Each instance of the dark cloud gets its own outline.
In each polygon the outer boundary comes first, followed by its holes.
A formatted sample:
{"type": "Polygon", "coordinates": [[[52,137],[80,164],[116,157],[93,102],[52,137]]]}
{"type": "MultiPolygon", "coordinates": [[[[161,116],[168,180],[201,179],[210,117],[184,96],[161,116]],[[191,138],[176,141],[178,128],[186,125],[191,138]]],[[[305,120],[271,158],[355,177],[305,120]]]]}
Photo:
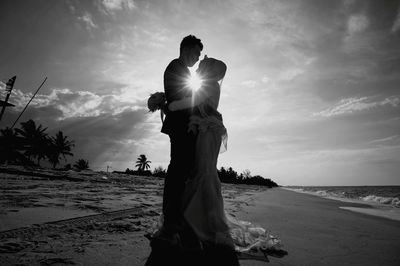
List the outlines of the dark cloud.
{"type": "MultiPolygon", "coordinates": [[[[79,158],[88,159],[92,166],[98,168],[103,166],[104,160],[113,161],[120,159],[122,163],[126,161],[129,154],[136,156],[135,149],[136,145],[149,134],[149,128],[146,127],[147,111],[143,108],[126,108],[118,112],[110,106],[115,105],[121,106],[124,105],[112,96],[99,96],[91,93],[79,91],[73,92],[66,90],[54,90],[54,93],[49,95],[41,95],[42,100],[47,96],[47,103],[41,105],[35,104],[30,105],[26,110],[15,127],[19,127],[20,123],[32,119],[38,124],[48,128],[46,132],[50,135],[54,135],[60,130],[70,139],[75,141],[75,148],[73,149],[74,157],[69,159],[70,163],[79,158]],[[71,116],[65,117],[66,113],[61,110],[67,103],[71,106],[80,107],[89,101],[94,97],[100,98],[98,105],[91,108],[82,109],[81,112],[75,113],[79,116],[71,116]],[[94,109],[98,110],[98,115],[91,115],[94,109]]],[[[1,123],[1,127],[11,126],[23,108],[16,109],[8,108],[1,123]]],[[[72,112],[74,110],[66,109],[72,112]]]]}
{"type": "Polygon", "coordinates": [[[136,155],[135,151],[136,143],[141,141],[149,132],[144,128],[145,114],[144,109],[135,111],[131,110],[127,110],[115,115],[106,114],[95,117],[69,118],[64,120],[59,125],[59,129],[76,141],[75,158],[81,157],[89,159],[90,162],[98,167],[103,165],[105,157],[109,161],[115,161],[119,159],[125,161],[130,159],[126,157],[122,158],[115,157],[119,153],[136,155]],[[98,159],[103,157],[103,161],[98,159]]]}

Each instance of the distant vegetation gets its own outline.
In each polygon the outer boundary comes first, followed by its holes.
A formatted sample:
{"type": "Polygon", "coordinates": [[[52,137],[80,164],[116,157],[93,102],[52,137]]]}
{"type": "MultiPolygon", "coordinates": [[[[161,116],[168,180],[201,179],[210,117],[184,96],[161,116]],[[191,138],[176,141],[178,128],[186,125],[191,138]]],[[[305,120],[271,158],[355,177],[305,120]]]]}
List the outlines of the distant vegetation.
{"type": "Polygon", "coordinates": [[[80,159],[76,161],[74,165],[74,168],[78,170],[85,170],[89,169],[89,163],[88,161],[83,159],[80,159]]]}
{"type": "MultiPolygon", "coordinates": [[[[265,178],[259,175],[252,176],[250,170],[246,169],[240,175],[234,170],[230,167],[226,169],[222,166],[219,170],[217,169],[218,174],[220,181],[224,183],[239,184],[258,185],[272,187],[278,187],[278,184],[271,180],[272,179],[265,178]]],[[[147,176],[154,176],[162,178],[165,178],[167,171],[161,166],[156,167],[153,171],[147,170],[150,166],[151,161],[148,161],[146,156],[142,153],[137,159],[135,167],[137,167],[137,170],[126,169],[125,172],[115,171],[113,172],[119,173],[123,173],[132,175],[147,176]]]]}
{"type": "Polygon", "coordinates": [[[156,176],[150,171],[152,170],[146,170],[150,168],[150,165],[151,161],[148,161],[146,155],[142,154],[137,158],[137,160],[135,163],[135,168],[136,166],[137,170],[132,170],[128,168],[123,172],[121,171],[112,171],[115,173],[121,173],[133,175],[146,176],[156,176]]]}
{"type": "Polygon", "coordinates": [[[156,167],[152,173],[152,175],[158,177],[165,178],[166,174],[167,171],[162,167],[160,166],[158,167],[156,167]]]}
{"type": "MultiPolygon", "coordinates": [[[[44,160],[48,161],[54,169],[59,165],[62,158],[65,162],[67,156],[73,156],[72,149],[75,146],[73,141],[68,139],[62,131],[58,131],[54,136],[49,136],[46,128],[41,125],[37,125],[33,120],[28,120],[28,121],[20,123],[20,128],[12,129],[8,127],[0,130],[0,163],[3,163],[32,166],[36,165],[40,166],[40,162],[44,160]]],[[[85,166],[82,162],[77,161],[74,166],[78,169],[87,166],[88,169],[88,161],[85,166]]],[[[65,169],[71,169],[71,164],[66,164],[65,169]]]]}
{"type": "Polygon", "coordinates": [[[0,162],[5,163],[10,163],[34,165],[35,164],[40,165],[40,160],[47,159],[55,168],[60,162],[60,158],[66,158],[66,156],[73,156],[71,150],[74,146],[73,140],[71,141],[60,131],[53,137],[48,135],[46,132],[47,128],[45,128],[41,125],[37,125],[33,120],[28,120],[28,121],[20,123],[21,127],[13,129],[7,127],[7,128],[0,130],[0,162]]]}
{"type": "MultiPolygon", "coordinates": [[[[33,120],[20,123],[20,128],[13,129],[7,128],[0,130],[0,163],[16,164],[21,165],[30,165],[28,166],[40,165],[41,160],[47,160],[55,169],[62,159],[66,160],[66,156],[73,156],[72,149],[75,146],[73,141],[68,139],[62,131],[58,131],[54,136],[49,136],[46,132],[47,128],[44,128],[41,124],[37,125],[33,120]]],[[[259,185],[271,187],[277,187],[278,185],[270,179],[258,175],[252,176],[250,170],[245,170],[239,175],[232,167],[226,168],[222,167],[217,170],[220,181],[224,183],[240,184],[259,185]]],[[[113,172],[133,175],[148,176],[154,176],[164,178],[167,172],[164,168],[160,166],[155,168],[154,171],[149,170],[151,161],[147,159],[146,155],[140,154],[135,163],[136,170],[132,170],[128,168],[123,172],[117,170],[113,172]]],[[[62,170],[69,170],[73,168],[77,170],[84,170],[89,169],[89,162],[84,159],[78,159],[73,166],[66,164],[62,170]]]]}
{"type": "Polygon", "coordinates": [[[218,174],[221,182],[226,183],[238,184],[259,185],[271,187],[277,187],[279,186],[275,182],[268,178],[265,178],[259,175],[252,176],[249,170],[245,170],[240,174],[239,174],[234,170],[230,166],[227,170],[223,167],[222,167],[218,170],[218,174]]]}

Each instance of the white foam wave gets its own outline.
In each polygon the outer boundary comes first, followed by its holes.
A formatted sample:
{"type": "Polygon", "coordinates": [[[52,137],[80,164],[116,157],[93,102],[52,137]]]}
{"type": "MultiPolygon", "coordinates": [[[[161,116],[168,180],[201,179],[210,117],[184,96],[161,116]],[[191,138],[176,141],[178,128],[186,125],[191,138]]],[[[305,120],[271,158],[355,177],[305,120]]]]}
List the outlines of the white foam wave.
{"type": "Polygon", "coordinates": [[[372,195],[367,195],[369,196],[361,197],[360,196],[360,200],[368,202],[372,202],[387,205],[391,205],[391,206],[400,208],[400,199],[396,197],[384,197],[372,195]]]}
{"type": "Polygon", "coordinates": [[[313,191],[307,190],[300,188],[293,188],[281,187],[284,189],[294,191],[300,193],[308,194],[322,197],[327,198],[340,200],[344,199],[343,193],[342,195],[331,192],[329,192],[325,190],[321,190],[313,191]]]}
{"type": "Polygon", "coordinates": [[[345,202],[360,203],[362,202],[372,204],[376,206],[382,205],[400,208],[400,199],[397,197],[386,197],[373,195],[369,195],[364,197],[352,198],[346,197],[345,192],[337,193],[331,191],[329,192],[325,190],[309,190],[301,188],[291,188],[283,187],[285,189],[297,192],[302,193],[308,194],[321,197],[340,201],[345,202]]]}

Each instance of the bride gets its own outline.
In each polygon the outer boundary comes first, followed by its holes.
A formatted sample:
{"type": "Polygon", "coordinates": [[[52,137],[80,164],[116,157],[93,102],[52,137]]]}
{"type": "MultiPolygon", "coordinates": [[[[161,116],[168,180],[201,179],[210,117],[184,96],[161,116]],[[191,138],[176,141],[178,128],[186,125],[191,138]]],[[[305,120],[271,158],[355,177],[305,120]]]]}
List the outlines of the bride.
{"type": "Polygon", "coordinates": [[[187,181],[183,198],[184,218],[199,239],[201,247],[221,245],[238,252],[239,256],[252,251],[262,253],[267,250],[280,250],[281,245],[279,240],[268,234],[265,229],[255,226],[251,223],[237,220],[224,211],[224,204],[221,189],[221,185],[217,171],[217,162],[219,153],[226,150],[227,140],[227,131],[223,123],[222,115],[217,110],[219,105],[221,84],[226,72],[227,67],[222,61],[205,56],[200,63],[196,72],[202,81],[202,86],[189,97],[169,103],[166,107],[169,112],[197,106],[190,119],[189,127],[197,136],[195,150],[195,164],[191,178],[187,181]]]}
{"type": "Polygon", "coordinates": [[[224,77],[226,70],[226,65],[221,61],[211,58],[205,57],[200,63],[197,72],[202,81],[202,85],[200,89],[194,92],[192,97],[188,97],[181,100],[171,102],[168,107],[169,111],[174,111],[191,107],[192,106],[198,106],[190,119],[189,126],[189,130],[194,131],[196,136],[195,155],[195,163],[192,177],[187,181],[183,198],[184,214],[185,219],[200,240],[202,244],[210,244],[225,245],[234,248],[233,238],[231,238],[227,219],[225,215],[221,190],[221,186],[217,172],[217,161],[220,148],[225,149],[227,133],[222,121],[222,115],[217,111],[220,95],[220,86],[219,82],[224,77]]]}

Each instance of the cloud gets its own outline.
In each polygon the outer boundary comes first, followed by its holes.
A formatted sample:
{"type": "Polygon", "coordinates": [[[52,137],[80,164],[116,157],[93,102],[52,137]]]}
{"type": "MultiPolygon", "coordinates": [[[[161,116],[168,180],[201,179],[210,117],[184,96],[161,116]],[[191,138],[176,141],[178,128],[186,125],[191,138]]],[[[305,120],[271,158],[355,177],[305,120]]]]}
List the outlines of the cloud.
{"type": "Polygon", "coordinates": [[[280,80],[285,81],[291,81],[299,75],[300,75],[305,72],[303,71],[305,70],[298,68],[290,68],[282,72],[280,76],[280,80]]]}
{"type": "Polygon", "coordinates": [[[116,167],[113,169],[125,169],[128,165],[129,161],[132,161],[137,154],[137,148],[139,144],[149,133],[149,129],[146,125],[146,113],[143,109],[133,110],[127,109],[117,114],[106,113],[98,116],[76,117],[71,117],[57,122],[47,117],[47,121],[43,121],[44,112],[42,115],[42,119],[34,121],[40,121],[44,126],[48,127],[48,132],[52,135],[59,130],[63,131],[65,135],[75,142],[75,148],[73,149],[74,157],[68,161],[74,161],[81,158],[89,160],[91,169],[101,169],[105,166],[105,162],[116,167]]]}
{"type": "Polygon", "coordinates": [[[397,13],[397,15],[391,29],[392,34],[393,33],[397,32],[400,28],[400,6],[397,13]]]}
{"type": "Polygon", "coordinates": [[[271,79],[267,76],[263,76],[261,80],[263,84],[264,83],[268,83],[271,79]]]}
{"type": "Polygon", "coordinates": [[[350,114],[367,110],[369,110],[380,107],[387,106],[398,107],[400,104],[400,99],[396,96],[391,96],[379,101],[371,101],[373,97],[349,98],[343,99],[335,106],[314,114],[314,116],[330,117],[334,116],[350,114]]]}
{"type": "Polygon", "coordinates": [[[377,144],[389,144],[389,145],[397,143],[397,145],[400,145],[400,135],[394,135],[384,138],[376,139],[370,142],[370,143],[377,144]]]}
{"type": "Polygon", "coordinates": [[[67,0],[66,3],[68,6],[72,14],[75,14],[76,13],[76,9],[74,5],[73,5],[71,1],[67,0]]]}
{"type": "Polygon", "coordinates": [[[93,21],[93,18],[91,14],[87,12],[85,12],[83,16],[79,17],[78,16],[78,20],[80,20],[84,22],[87,30],[90,31],[95,28],[98,28],[98,24],[97,26],[93,21]]]}
{"type": "Polygon", "coordinates": [[[366,52],[370,53],[373,48],[373,44],[377,41],[378,37],[375,33],[364,34],[369,26],[370,22],[367,16],[362,14],[353,14],[348,17],[347,22],[346,28],[347,35],[344,36],[343,41],[343,47],[345,52],[350,53],[361,53],[366,52]]]}
{"type": "Polygon", "coordinates": [[[367,17],[365,15],[359,14],[355,14],[357,15],[351,15],[348,20],[347,23],[347,30],[350,35],[363,32],[367,29],[369,25],[369,21],[367,17]]]}
{"type": "MultiPolygon", "coordinates": [[[[30,107],[39,108],[50,106],[52,106],[62,114],[56,119],[61,120],[73,117],[84,117],[99,116],[105,114],[117,115],[128,109],[133,110],[141,109],[140,108],[145,105],[142,103],[138,104],[135,100],[132,100],[124,94],[119,95],[113,94],[99,95],[93,92],[85,91],[73,91],[67,88],[62,89],[56,88],[51,91],[50,94],[38,94],[30,104],[30,107]]],[[[32,96],[32,93],[24,93],[20,90],[17,89],[13,91],[12,102],[16,105],[16,109],[21,110],[26,104],[32,96]]]]}
{"type": "Polygon", "coordinates": [[[254,88],[256,86],[257,82],[253,80],[248,80],[241,82],[241,85],[251,88],[254,88]]]}
{"type": "Polygon", "coordinates": [[[342,4],[343,4],[344,11],[345,10],[349,10],[355,3],[356,5],[356,0],[344,0],[342,4]]]}
{"type": "Polygon", "coordinates": [[[3,90],[5,90],[6,86],[6,84],[2,81],[0,81],[0,88],[1,92],[3,90]]]}
{"type": "Polygon", "coordinates": [[[136,7],[134,1],[132,0],[103,0],[102,3],[104,7],[105,7],[107,11],[112,12],[118,10],[128,9],[131,10],[135,8],[136,7]]]}
{"type": "MultiPolygon", "coordinates": [[[[66,89],[54,89],[48,94],[37,94],[15,127],[19,127],[19,123],[32,119],[38,124],[48,128],[47,133],[52,136],[59,130],[63,131],[66,136],[75,141],[74,157],[68,159],[69,163],[80,158],[88,159],[91,167],[96,170],[104,166],[104,162],[110,163],[114,161],[115,169],[127,168],[127,161],[133,160],[137,154],[143,140],[154,131],[154,125],[160,122],[152,124],[151,121],[160,118],[150,116],[144,106],[113,95],[98,95],[92,92],[84,91],[74,91],[66,89]]],[[[23,92],[17,89],[13,93],[12,97],[13,103],[17,103],[15,108],[7,110],[1,125],[10,127],[32,95],[23,92]]]]}

